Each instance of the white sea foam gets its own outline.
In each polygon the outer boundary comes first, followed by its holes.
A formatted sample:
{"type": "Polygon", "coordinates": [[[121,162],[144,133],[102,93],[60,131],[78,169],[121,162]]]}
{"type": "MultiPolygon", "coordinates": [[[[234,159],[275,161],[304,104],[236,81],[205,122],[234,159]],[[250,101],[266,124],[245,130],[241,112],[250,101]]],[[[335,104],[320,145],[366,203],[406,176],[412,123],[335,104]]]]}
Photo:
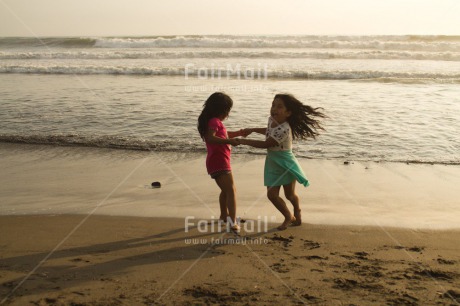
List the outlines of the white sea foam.
{"type": "MultiPolygon", "coordinates": [[[[215,78],[224,79],[265,79],[264,73],[259,77],[255,76],[245,77],[245,68],[241,68],[239,72],[235,70],[221,70],[218,75],[215,69],[200,69],[198,74],[196,70],[189,70],[185,67],[138,67],[116,66],[83,65],[3,65],[0,68],[0,73],[50,74],[81,75],[94,75],[98,74],[115,75],[139,75],[162,76],[185,76],[187,73],[187,78],[195,78],[204,75],[215,78]]],[[[366,70],[329,70],[323,71],[311,70],[300,70],[296,68],[290,70],[283,68],[279,70],[272,69],[266,73],[267,79],[288,79],[333,80],[370,80],[386,82],[400,82],[404,83],[429,82],[454,83],[460,83],[460,73],[450,72],[409,72],[366,70]]]]}
{"type": "Polygon", "coordinates": [[[50,48],[141,48],[298,48],[331,49],[402,50],[440,52],[460,52],[460,36],[341,36],[222,36],[167,36],[145,37],[99,37],[89,38],[85,37],[53,38],[0,38],[0,48],[39,48],[43,47],[50,48]]]}
{"type": "Polygon", "coordinates": [[[187,37],[183,36],[181,37],[167,38],[163,37],[153,38],[100,38],[96,39],[94,46],[101,48],[303,48],[326,49],[358,49],[381,50],[396,50],[456,52],[460,51],[460,41],[418,40],[394,40],[393,37],[368,37],[365,39],[361,37],[294,37],[224,37],[187,37]]]}
{"type": "Polygon", "coordinates": [[[275,59],[289,58],[298,59],[306,58],[317,59],[382,59],[425,60],[448,61],[460,61],[460,52],[430,52],[408,51],[364,50],[333,50],[289,51],[261,50],[263,51],[251,50],[231,49],[229,50],[219,50],[205,51],[201,50],[169,51],[122,50],[116,51],[76,51],[54,52],[46,50],[42,51],[18,52],[0,52],[0,60],[19,59],[127,59],[172,59],[191,58],[189,59],[202,58],[216,59],[225,58],[252,58],[275,59]]]}

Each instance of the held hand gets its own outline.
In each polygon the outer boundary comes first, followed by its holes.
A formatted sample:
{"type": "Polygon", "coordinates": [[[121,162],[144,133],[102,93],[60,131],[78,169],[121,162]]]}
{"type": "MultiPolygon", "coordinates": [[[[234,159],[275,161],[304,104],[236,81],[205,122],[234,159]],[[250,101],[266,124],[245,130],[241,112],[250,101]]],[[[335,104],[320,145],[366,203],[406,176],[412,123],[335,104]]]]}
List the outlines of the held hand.
{"type": "Polygon", "coordinates": [[[229,144],[233,146],[237,146],[241,143],[240,142],[238,138],[231,138],[233,139],[229,139],[229,144]]]}
{"type": "Polygon", "coordinates": [[[252,131],[253,130],[249,129],[245,128],[247,129],[242,129],[240,130],[241,134],[241,136],[246,137],[252,133],[252,131]]]}
{"type": "Polygon", "coordinates": [[[236,138],[237,141],[239,145],[244,145],[246,140],[242,138],[236,138]]]}

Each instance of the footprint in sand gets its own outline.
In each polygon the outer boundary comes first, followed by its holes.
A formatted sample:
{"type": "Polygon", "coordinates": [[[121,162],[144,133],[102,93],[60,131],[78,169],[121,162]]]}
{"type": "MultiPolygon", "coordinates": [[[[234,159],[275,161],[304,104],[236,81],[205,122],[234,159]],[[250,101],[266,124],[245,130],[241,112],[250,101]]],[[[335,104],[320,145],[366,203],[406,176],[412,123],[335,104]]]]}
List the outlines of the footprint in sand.
{"type": "Polygon", "coordinates": [[[267,238],[273,241],[278,241],[283,243],[284,247],[288,247],[292,245],[289,244],[293,241],[294,237],[295,236],[290,236],[287,238],[281,235],[275,234],[271,237],[269,237],[267,238]]]}
{"type": "Polygon", "coordinates": [[[272,265],[271,264],[270,268],[279,273],[288,273],[290,270],[285,264],[281,263],[276,263],[272,265]]]}
{"type": "Polygon", "coordinates": [[[453,265],[457,262],[456,261],[452,260],[447,260],[442,258],[438,258],[437,261],[439,264],[448,265],[453,265]]]}
{"type": "Polygon", "coordinates": [[[316,242],[308,240],[304,240],[304,247],[309,250],[316,249],[316,248],[320,248],[320,244],[316,242]]]}

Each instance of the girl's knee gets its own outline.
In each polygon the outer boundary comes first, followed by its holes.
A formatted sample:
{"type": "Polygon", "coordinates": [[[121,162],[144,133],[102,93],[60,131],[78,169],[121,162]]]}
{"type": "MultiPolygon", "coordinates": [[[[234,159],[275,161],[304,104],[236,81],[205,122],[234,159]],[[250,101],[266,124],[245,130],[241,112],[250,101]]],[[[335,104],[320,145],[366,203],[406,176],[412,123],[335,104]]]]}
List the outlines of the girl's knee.
{"type": "Polygon", "coordinates": [[[230,192],[232,192],[236,193],[236,185],[232,183],[232,185],[231,183],[228,187],[228,191],[230,192]]]}
{"type": "Polygon", "coordinates": [[[298,197],[295,193],[291,193],[291,194],[286,195],[286,199],[290,201],[290,202],[294,202],[298,201],[298,197]]]}
{"type": "Polygon", "coordinates": [[[268,190],[267,193],[267,197],[270,201],[274,201],[275,200],[279,197],[279,193],[273,190],[268,190]]]}
{"type": "Polygon", "coordinates": [[[227,195],[234,196],[236,195],[236,188],[233,184],[232,186],[228,186],[228,187],[225,191],[221,191],[223,192],[227,195]]]}

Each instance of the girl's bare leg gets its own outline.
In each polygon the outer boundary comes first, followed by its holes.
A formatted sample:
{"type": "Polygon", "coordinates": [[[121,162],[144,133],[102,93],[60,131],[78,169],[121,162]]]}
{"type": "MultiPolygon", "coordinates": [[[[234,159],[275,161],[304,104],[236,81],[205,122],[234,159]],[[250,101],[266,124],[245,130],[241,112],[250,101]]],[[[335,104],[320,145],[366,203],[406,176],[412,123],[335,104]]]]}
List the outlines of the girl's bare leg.
{"type": "Polygon", "coordinates": [[[280,186],[276,186],[272,187],[267,187],[267,196],[269,199],[274,205],[283,215],[285,219],[283,223],[279,226],[278,227],[279,230],[285,230],[289,224],[295,221],[295,217],[291,214],[285,203],[281,197],[279,197],[280,186]]]}
{"type": "Polygon", "coordinates": [[[220,210],[220,215],[219,220],[221,220],[224,222],[228,221],[227,220],[228,212],[226,200],[226,193],[223,191],[222,190],[219,196],[220,210]]]}
{"type": "MultiPolygon", "coordinates": [[[[233,179],[232,172],[227,174],[223,174],[219,176],[215,179],[222,192],[225,194],[221,196],[226,199],[225,200],[226,209],[224,211],[228,210],[228,216],[231,220],[233,224],[236,224],[236,190],[233,179]]],[[[222,204],[221,202],[221,213],[222,211],[222,204]]]]}
{"type": "Polygon", "coordinates": [[[301,217],[301,211],[300,207],[299,198],[295,192],[295,188],[296,182],[294,179],[290,184],[284,185],[283,186],[284,192],[287,199],[292,203],[294,210],[294,216],[296,220],[291,223],[296,226],[300,226],[302,222],[301,217]]]}

